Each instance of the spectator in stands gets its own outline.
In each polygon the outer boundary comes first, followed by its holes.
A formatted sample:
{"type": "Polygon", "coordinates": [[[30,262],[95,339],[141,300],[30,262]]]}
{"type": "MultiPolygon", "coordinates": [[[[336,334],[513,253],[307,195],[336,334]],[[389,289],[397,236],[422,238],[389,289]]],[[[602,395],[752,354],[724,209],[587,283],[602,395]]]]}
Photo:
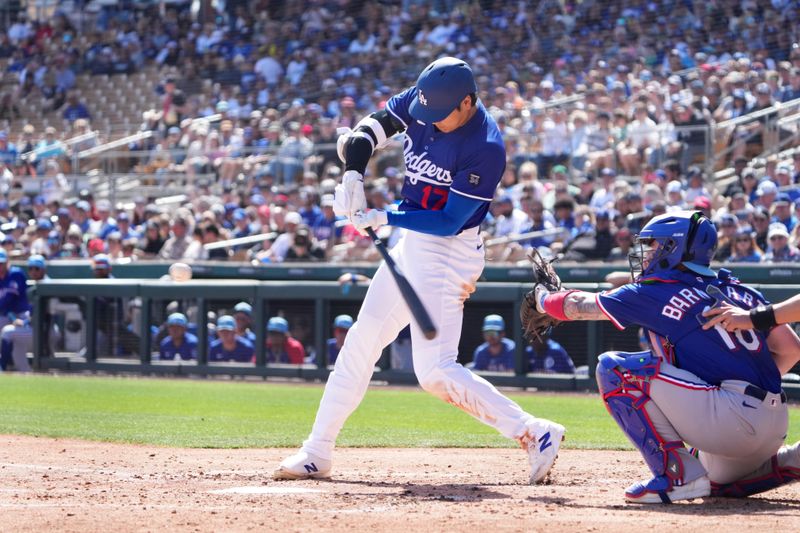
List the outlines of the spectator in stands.
{"type": "MultiPolygon", "coordinates": [[[[282,227],[279,223],[275,229],[281,231],[280,235],[276,238],[270,249],[269,257],[275,262],[282,262],[285,258],[294,241],[294,234],[300,226],[302,222],[302,217],[296,212],[292,211],[285,214],[282,227]]],[[[273,223],[280,220],[276,217],[282,212],[276,208],[272,209],[273,223]]]]}
{"type": "Polygon", "coordinates": [[[533,372],[575,374],[575,365],[564,348],[557,342],[548,336],[541,340],[535,339],[531,343],[525,350],[525,356],[528,360],[529,370],[533,372]]]}
{"type": "Polygon", "coordinates": [[[616,246],[611,251],[608,257],[608,261],[622,261],[627,260],[630,250],[633,244],[633,237],[630,229],[626,227],[622,227],[617,230],[614,240],[616,246]]]}
{"type": "Polygon", "coordinates": [[[755,236],[750,227],[745,226],[737,231],[735,236],[733,248],[731,253],[727,260],[730,263],[758,263],[762,261],[764,256],[763,252],[756,243],[755,236]]]}
{"type": "Polygon", "coordinates": [[[537,160],[538,172],[540,176],[548,176],[550,169],[553,165],[568,163],[570,155],[569,153],[570,139],[566,113],[564,109],[558,107],[548,113],[544,119],[540,123],[538,131],[541,138],[541,149],[537,160]]]}
{"type": "Polygon", "coordinates": [[[38,255],[42,255],[49,258],[54,254],[55,250],[51,249],[49,239],[49,235],[53,228],[51,221],[47,218],[41,218],[37,220],[33,240],[30,245],[30,253],[38,255]]]}
{"type": "Polygon", "coordinates": [[[62,113],[62,116],[65,121],[72,123],[79,119],[91,120],[91,115],[85,104],[79,100],[77,93],[71,91],[66,98],[66,105],[62,113]]]}
{"type": "Polygon", "coordinates": [[[640,171],[640,165],[647,161],[653,149],[659,145],[659,137],[656,123],[648,116],[646,104],[638,103],[634,106],[634,117],[628,126],[626,138],[617,148],[620,163],[627,175],[638,175],[640,171]]]}
{"type": "MultiPolygon", "coordinates": [[[[327,358],[325,362],[328,365],[334,365],[345,339],[347,333],[354,323],[353,318],[349,315],[343,314],[335,317],[333,323],[333,337],[326,340],[326,354],[327,358]]],[[[318,361],[318,364],[323,363],[323,361],[318,361]]]]}
{"type": "Polygon", "coordinates": [[[796,262],[800,261],[800,250],[789,242],[790,235],[785,225],[779,222],[774,222],[769,225],[768,238],[769,245],[765,256],[764,261],[769,263],[788,262],[796,262]]]}
{"type": "Polygon", "coordinates": [[[117,230],[117,225],[116,221],[111,215],[111,206],[110,201],[104,199],[98,201],[95,205],[97,219],[91,222],[89,228],[89,232],[101,239],[105,239],[110,233],[117,230]]]}
{"type": "Polygon", "coordinates": [[[760,206],[770,211],[772,207],[772,204],[778,193],[778,189],[774,182],[767,179],[760,181],[756,191],[756,198],[754,205],[760,206]]]}
{"type": "Polygon", "coordinates": [[[717,223],[718,231],[718,244],[715,256],[715,260],[720,261],[726,261],[732,255],[735,244],[734,241],[738,231],[738,220],[733,214],[724,214],[719,219],[717,223]]]}
{"type": "MultiPolygon", "coordinates": [[[[162,259],[171,260],[175,260],[183,258],[185,252],[191,241],[190,237],[188,233],[189,229],[189,222],[181,215],[177,215],[171,222],[171,235],[163,244],[157,255],[162,259]]],[[[149,231],[147,237],[149,239],[149,231]]]]}
{"type": "Polygon", "coordinates": [[[66,154],[64,146],[57,138],[57,133],[55,127],[49,126],[45,128],[44,137],[37,143],[34,154],[34,159],[37,163],[37,172],[44,172],[44,165],[46,160],[50,158],[60,158],[66,154]]]}
{"type": "Polygon", "coordinates": [[[217,319],[216,326],[216,333],[219,338],[211,342],[209,349],[208,362],[252,362],[254,355],[254,348],[252,343],[243,337],[236,335],[236,325],[234,317],[229,315],[222,315],[217,319]]]}
{"type": "Polygon", "coordinates": [[[174,360],[178,359],[186,361],[197,359],[197,350],[198,340],[196,336],[187,331],[188,323],[187,317],[182,313],[177,312],[169,315],[167,319],[166,326],[169,335],[160,342],[159,351],[159,356],[160,360],[174,360]]]}
{"type": "Polygon", "coordinates": [[[768,239],[768,234],[770,227],[770,216],[768,210],[760,206],[755,208],[751,216],[754,235],[757,245],[762,250],[767,250],[769,244],[768,239]]]}
{"type": "Polygon", "coordinates": [[[333,204],[334,198],[332,194],[326,194],[321,197],[320,205],[321,212],[312,223],[310,228],[313,236],[321,248],[326,249],[333,245],[337,237],[341,235],[341,229],[336,226],[337,218],[333,210],[333,204]]]}
{"type": "Polygon", "coordinates": [[[306,227],[302,226],[295,231],[292,245],[287,251],[284,262],[315,262],[325,260],[325,250],[318,245],[315,240],[306,227]]]}
{"type": "Polygon", "coordinates": [[[305,159],[311,155],[313,150],[313,143],[306,136],[301,127],[300,123],[293,121],[288,124],[288,135],[282,142],[277,154],[276,162],[273,168],[275,172],[276,179],[280,182],[286,184],[296,183],[302,171],[305,159]]]}
{"type": "Polygon", "coordinates": [[[772,222],[782,223],[790,234],[796,226],[798,221],[792,212],[792,201],[790,197],[787,193],[782,192],[776,195],[775,199],[772,203],[772,222]]]}
{"type": "Polygon", "coordinates": [[[290,336],[289,329],[289,323],[285,318],[276,316],[269,319],[267,326],[266,355],[266,361],[269,365],[271,363],[294,364],[303,364],[305,357],[305,350],[302,344],[296,339],[290,336]]]}
{"type": "Polygon", "coordinates": [[[3,92],[0,96],[0,119],[11,122],[19,119],[22,115],[15,94],[11,92],[3,92]]]}
{"type": "Polygon", "coordinates": [[[19,154],[17,148],[13,143],[9,142],[7,133],[4,131],[0,131],[0,159],[7,165],[14,164],[19,154]]]}
{"type": "Polygon", "coordinates": [[[519,235],[529,222],[528,217],[524,212],[514,206],[513,199],[509,194],[502,194],[491,204],[491,213],[495,220],[494,237],[501,237],[511,235],[519,235]]]}
{"type": "Polygon", "coordinates": [[[513,340],[505,338],[505,326],[503,318],[495,313],[485,316],[482,327],[484,342],[475,349],[471,369],[479,371],[508,372],[514,371],[515,365],[515,354],[516,346],[513,340]]]}
{"type": "Polygon", "coordinates": [[[145,233],[139,245],[144,258],[153,258],[158,256],[166,240],[161,235],[159,226],[157,222],[151,220],[146,223],[145,228],[145,233]]]}
{"type": "Polygon", "coordinates": [[[780,102],[788,102],[800,98],[800,68],[795,67],[791,69],[791,73],[789,85],[782,89],[780,97],[780,102]]]}

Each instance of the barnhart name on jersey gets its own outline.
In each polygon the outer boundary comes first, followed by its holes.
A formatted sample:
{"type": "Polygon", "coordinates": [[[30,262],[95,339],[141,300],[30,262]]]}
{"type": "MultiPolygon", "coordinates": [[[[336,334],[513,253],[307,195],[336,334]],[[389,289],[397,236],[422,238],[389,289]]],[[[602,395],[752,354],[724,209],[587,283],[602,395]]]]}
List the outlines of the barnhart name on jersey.
{"type": "MultiPolygon", "coordinates": [[[[677,294],[673,296],[669,299],[669,303],[662,308],[662,315],[672,319],[680,321],[684,316],[685,312],[701,301],[713,301],[714,299],[701,289],[696,287],[680,289],[677,294]]],[[[737,291],[731,286],[723,287],[728,298],[743,303],[747,309],[754,307],[757,303],[754,298],[750,293],[737,291]]]]}

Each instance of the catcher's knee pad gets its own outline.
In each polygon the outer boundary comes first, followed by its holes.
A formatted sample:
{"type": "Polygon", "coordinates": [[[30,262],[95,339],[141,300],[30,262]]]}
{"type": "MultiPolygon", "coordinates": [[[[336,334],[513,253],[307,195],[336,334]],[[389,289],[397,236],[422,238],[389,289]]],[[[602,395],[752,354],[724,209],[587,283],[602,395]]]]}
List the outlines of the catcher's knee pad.
{"type": "Polygon", "coordinates": [[[681,480],[683,476],[683,466],[677,451],[685,446],[679,441],[668,442],[660,436],[649,418],[644,406],[650,399],[648,393],[651,378],[658,373],[659,360],[648,351],[630,353],[618,352],[606,352],[599,357],[596,373],[597,382],[608,411],[629,439],[642,454],[648,466],[655,476],[665,475],[674,481],[681,480]]]}

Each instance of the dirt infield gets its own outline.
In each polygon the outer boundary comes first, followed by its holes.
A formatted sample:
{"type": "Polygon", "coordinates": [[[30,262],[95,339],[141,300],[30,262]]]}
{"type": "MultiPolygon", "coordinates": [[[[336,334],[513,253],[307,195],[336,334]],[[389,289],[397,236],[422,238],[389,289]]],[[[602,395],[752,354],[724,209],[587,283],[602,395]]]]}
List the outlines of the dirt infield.
{"type": "Polygon", "coordinates": [[[279,531],[477,531],[600,531],[634,524],[641,530],[667,527],[671,530],[768,531],[800,531],[800,483],[748,500],[709,499],[666,506],[625,505],[621,489],[647,473],[635,453],[563,450],[549,485],[527,486],[527,463],[522,451],[509,449],[347,449],[338,450],[333,481],[274,482],[268,475],[287,450],[267,449],[218,450],[204,449],[178,449],[11,436],[1,438],[0,475],[3,481],[0,496],[4,531],[279,531]]]}

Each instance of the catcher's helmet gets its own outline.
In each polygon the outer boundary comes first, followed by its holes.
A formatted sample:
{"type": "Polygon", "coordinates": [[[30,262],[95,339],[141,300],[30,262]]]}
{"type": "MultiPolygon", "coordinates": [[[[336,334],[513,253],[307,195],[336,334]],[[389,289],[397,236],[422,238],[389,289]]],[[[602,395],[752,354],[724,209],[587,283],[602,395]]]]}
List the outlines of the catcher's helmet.
{"type": "Polygon", "coordinates": [[[462,60],[452,57],[444,57],[431,62],[419,75],[416,85],[416,93],[409,107],[409,112],[413,118],[425,123],[431,123],[440,121],[447,117],[460,103],[467,95],[477,92],[477,86],[471,69],[467,63],[462,60]]]}
{"type": "Polygon", "coordinates": [[[717,233],[714,224],[701,212],[681,211],[657,216],[650,220],[636,237],[629,258],[633,279],[661,271],[671,270],[681,265],[693,272],[705,277],[716,277],[716,273],[709,266],[716,250],[717,242],[717,233]]]}

